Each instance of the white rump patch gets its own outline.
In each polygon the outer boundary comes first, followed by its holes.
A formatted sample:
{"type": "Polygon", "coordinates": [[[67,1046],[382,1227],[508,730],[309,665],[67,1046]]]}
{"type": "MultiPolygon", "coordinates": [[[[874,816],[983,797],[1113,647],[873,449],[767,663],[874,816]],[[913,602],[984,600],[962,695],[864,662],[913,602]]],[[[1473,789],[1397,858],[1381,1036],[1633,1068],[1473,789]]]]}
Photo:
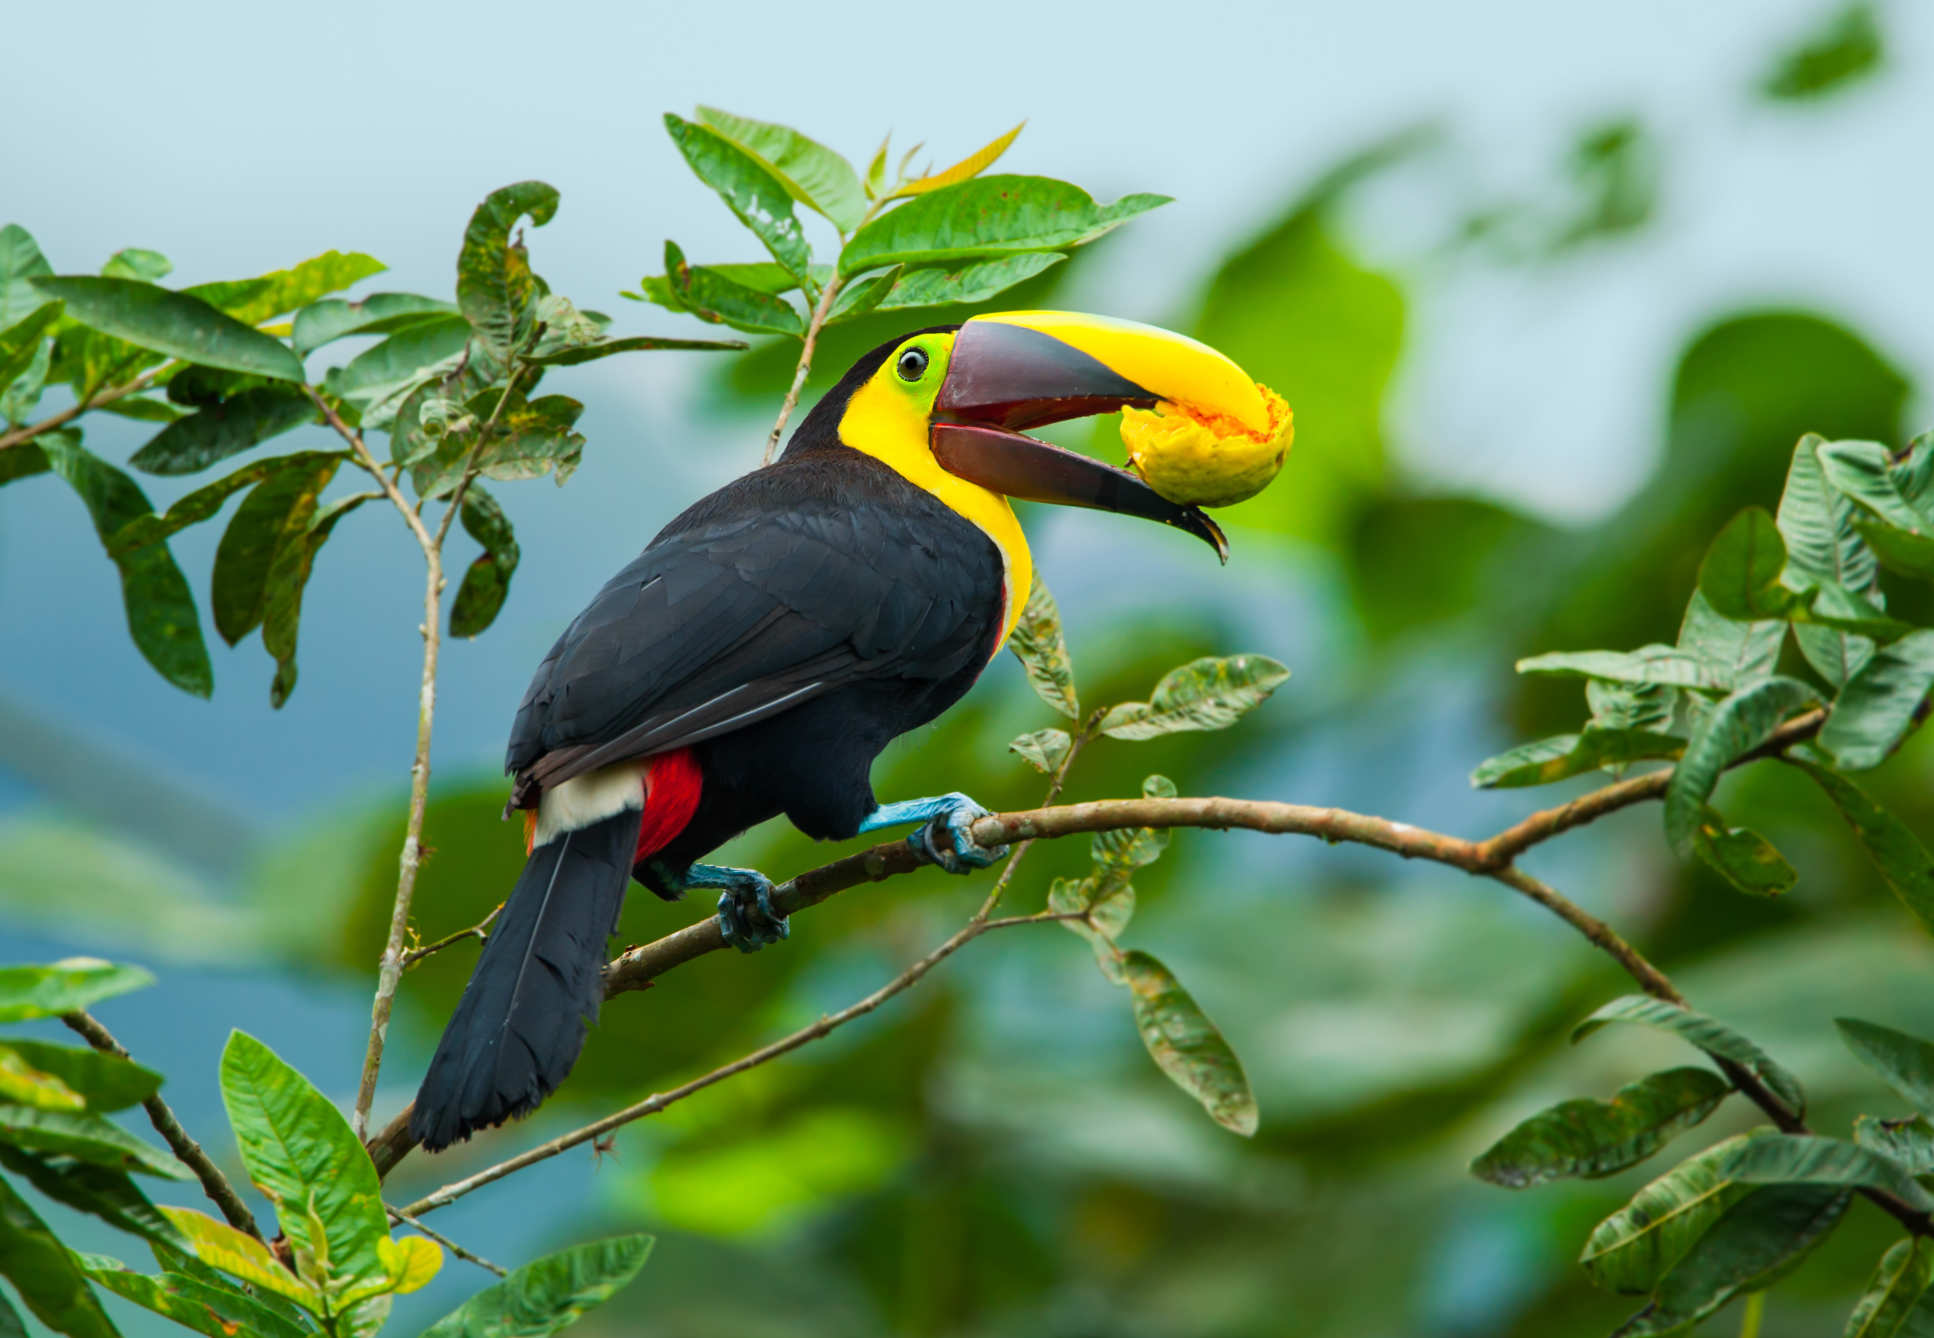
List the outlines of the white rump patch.
{"type": "Polygon", "coordinates": [[[628,809],[642,812],[645,799],[642,769],[634,762],[627,762],[574,777],[544,792],[539,803],[533,846],[544,846],[562,833],[585,828],[628,809]]]}

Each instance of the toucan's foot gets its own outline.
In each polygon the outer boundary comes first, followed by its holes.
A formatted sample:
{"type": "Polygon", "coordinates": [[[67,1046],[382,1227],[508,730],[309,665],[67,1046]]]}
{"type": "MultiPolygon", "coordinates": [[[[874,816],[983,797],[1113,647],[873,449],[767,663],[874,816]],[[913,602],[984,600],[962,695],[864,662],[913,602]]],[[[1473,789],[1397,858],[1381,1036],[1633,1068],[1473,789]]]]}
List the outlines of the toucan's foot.
{"type": "Polygon", "coordinates": [[[789,937],[789,919],[776,911],[771,902],[774,885],[765,875],[753,870],[700,864],[692,866],[685,878],[686,887],[722,887],[717,916],[722,935],[727,943],[749,953],[789,937]]]}
{"type": "Polygon", "coordinates": [[[970,830],[973,822],[991,813],[962,792],[953,792],[945,795],[879,806],[861,825],[861,832],[909,823],[924,824],[908,838],[908,844],[922,859],[951,873],[962,874],[991,865],[1007,854],[1007,846],[984,846],[975,841],[970,830]]]}

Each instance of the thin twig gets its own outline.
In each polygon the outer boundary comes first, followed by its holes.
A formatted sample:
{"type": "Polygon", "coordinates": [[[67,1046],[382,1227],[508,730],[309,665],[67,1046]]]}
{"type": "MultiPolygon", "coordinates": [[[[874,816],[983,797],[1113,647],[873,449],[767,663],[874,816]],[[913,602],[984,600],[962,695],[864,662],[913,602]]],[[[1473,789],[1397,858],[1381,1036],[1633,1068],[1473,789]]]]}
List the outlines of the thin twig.
{"type": "Polygon", "coordinates": [[[501,903],[487,914],[479,923],[454,932],[434,942],[409,950],[404,956],[403,965],[406,970],[426,958],[467,939],[474,938],[481,942],[486,939],[488,930],[503,909],[501,903]]]}
{"type": "Polygon", "coordinates": [[[792,380],[766,444],[761,466],[771,464],[788,421],[798,402],[811,366],[819,333],[830,311],[833,300],[842,285],[836,269],[828,278],[810,315],[792,380]]]}
{"type": "MultiPolygon", "coordinates": [[[[195,1139],[187,1132],[164,1099],[157,1093],[144,1099],[142,1105],[153,1126],[177,1157],[194,1171],[206,1195],[220,1210],[230,1225],[261,1241],[262,1236],[249,1210],[232,1185],[195,1139]]],[[[130,1054],[98,1020],[84,1010],[61,1015],[62,1022],[85,1039],[94,1049],[127,1060],[130,1054]]]]}
{"type": "Polygon", "coordinates": [[[508,1276],[506,1269],[469,1250],[424,1224],[414,1216],[389,1204],[385,1204],[385,1209],[391,1218],[407,1225],[452,1253],[456,1257],[481,1267],[500,1277],[508,1276]]]}
{"type": "Polygon", "coordinates": [[[358,1139],[366,1136],[370,1109],[374,1098],[394,997],[404,966],[403,944],[407,936],[411,903],[422,860],[422,832],[427,805],[440,635],[440,600],[444,585],[439,534],[433,537],[390,475],[379,466],[360,434],[348,427],[332,405],[311,387],[304,389],[337,433],[350,445],[360,465],[378,482],[417,539],[425,560],[424,617],[420,629],[424,643],[415,752],[411,768],[411,789],[406,830],[399,858],[399,876],[388,935],[379,964],[378,983],[372,1006],[371,1028],[351,1121],[358,1139]]]}
{"type": "Polygon", "coordinates": [[[0,450],[8,449],[59,428],[85,413],[146,389],[151,385],[157,376],[173,364],[165,363],[143,373],[124,384],[103,389],[36,423],[22,426],[0,434],[0,450]]]}

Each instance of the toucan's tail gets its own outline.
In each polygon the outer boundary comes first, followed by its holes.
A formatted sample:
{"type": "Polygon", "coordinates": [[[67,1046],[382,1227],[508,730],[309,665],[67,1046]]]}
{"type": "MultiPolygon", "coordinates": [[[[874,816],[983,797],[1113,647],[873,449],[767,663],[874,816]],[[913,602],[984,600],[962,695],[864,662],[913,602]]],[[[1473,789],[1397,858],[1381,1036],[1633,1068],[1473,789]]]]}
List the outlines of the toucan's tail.
{"type": "Polygon", "coordinates": [[[445,1031],[416,1098],[410,1132],[427,1150],[435,1151],[535,1108],[560,1084],[573,1066],[602,998],[606,940],[616,927],[641,823],[639,809],[629,808],[585,827],[561,833],[533,850],[488,939],[455,1013],[445,1031]]]}

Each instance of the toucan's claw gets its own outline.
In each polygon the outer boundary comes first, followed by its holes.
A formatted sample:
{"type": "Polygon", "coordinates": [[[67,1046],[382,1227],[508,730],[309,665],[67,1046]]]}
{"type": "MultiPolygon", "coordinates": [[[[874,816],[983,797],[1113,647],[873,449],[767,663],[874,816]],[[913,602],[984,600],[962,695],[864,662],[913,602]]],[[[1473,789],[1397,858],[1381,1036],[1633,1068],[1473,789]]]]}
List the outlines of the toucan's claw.
{"type": "Polygon", "coordinates": [[[980,818],[990,816],[990,811],[963,794],[946,796],[950,802],[948,807],[908,836],[908,844],[923,860],[953,874],[963,874],[992,865],[1009,853],[1006,845],[984,846],[972,836],[972,824],[980,818]]]}
{"type": "Polygon", "coordinates": [[[778,913],[770,900],[775,887],[769,878],[753,870],[695,865],[687,876],[687,886],[718,886],[724,889],[718,901],[717,918],[724,941],[748,954],[789,937],[789,922],[787,917],[778,913]]]}

